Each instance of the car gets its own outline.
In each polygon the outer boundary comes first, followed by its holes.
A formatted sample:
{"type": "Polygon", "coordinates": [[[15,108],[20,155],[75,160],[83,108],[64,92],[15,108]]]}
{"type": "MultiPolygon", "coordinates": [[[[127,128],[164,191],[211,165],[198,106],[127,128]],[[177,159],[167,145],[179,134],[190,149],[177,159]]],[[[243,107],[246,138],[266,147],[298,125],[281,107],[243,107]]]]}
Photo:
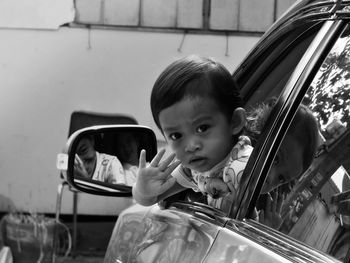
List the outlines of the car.
{"type": "MultiPolygon", "coordinates": [[[[248,122],[255,130],[249,130],[254,148],[240,181],[240,187],[236,199],[226,211],[216,209],[207,205],[205,196],[188,190],[170,197],[155,205],[148,207],[135,204],[123,211],[119,216],[110,239],[104,262],[328,262],[350,262],[350,176],[350,132],[349,125],[350,103],[350,1],[301,0],[296,2],[263,36],[233,73],[233,77],[240,89],[248,115],[248,122]],[[274,172],[277,177],[276,188],[268,189],[269,175],[274,172]],[[259,107],[269,107],[269,114],[259,123],[259,107]],[[299,111],[311,112],[312,117],[303,122],[298,121],[299,111]],[[316,126],[307,133],[313,118],[316,122],[316,126]]],[[[107,183],[78,177],[74,172],[74,162],[79,142],[87,134],[105,138],[117,138],[125,134],[133,134],[137,141],[138,149],[146,148],[149,162],[157,151],[157,141],[154,133],[150,128],[137,125],[109,125],[89,127],[76,132],[68,140],[66,150],[68,157],[66,179],[70,185],[78,190],[92,194],[118,197],[132,196],[131,186],[107,183]]],[[[117,155],[109,140],[99,144],[99,151],[117,155]]]]}

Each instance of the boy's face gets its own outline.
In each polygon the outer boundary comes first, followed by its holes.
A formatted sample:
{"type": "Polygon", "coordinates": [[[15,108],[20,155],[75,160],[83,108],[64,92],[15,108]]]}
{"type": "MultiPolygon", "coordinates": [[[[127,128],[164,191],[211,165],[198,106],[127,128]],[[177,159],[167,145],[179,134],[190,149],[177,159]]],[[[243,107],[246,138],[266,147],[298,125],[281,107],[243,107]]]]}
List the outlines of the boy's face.
{"type": "Polygon", "coordinates": [[[301,143],[292,136],[287,134],[281,145],[279,150],[275,158],[274,163],[270,170],[267,178],[264,184],[262,189],[262,193],[266,193],[271,191],[275,189],[279,186],[290,182],[300,176],[303,171],[303,150],[305,146],[301,145],[301,143]]]}
{"type": "Polygon", "coordinates": [[[118,138],[118,153],[122,155],[117,157],[123,157],[119,159],[121,159],[124,161],[134,165],[138,165],[138,144],[136,140],[132,134],[126,133],[121,133],[118,138]]]}
{"type": "Polygon", "coordinates": [[[233,146],[233,127],[232,123],[219,109],[214,100],[210,98],[194,97],[185,97],[185,98],[160,112],[159,117],[160,125],[166,140],[172,150],[176,154],[176,158],[181,161],[182,165],[188,168],[201,172],[207,171],[224,159],[231,150],[233,146]]]}
{"type": "Polygon", "coordinates": [[[79,156],[83,163],[86,170],[90,176],[93,174],[95,168],[96,160],[96,152],[94,148],[94,144],[93,139],[87,138],[83,138],[79,143],[77,150],[77,152],[79,156]]]}

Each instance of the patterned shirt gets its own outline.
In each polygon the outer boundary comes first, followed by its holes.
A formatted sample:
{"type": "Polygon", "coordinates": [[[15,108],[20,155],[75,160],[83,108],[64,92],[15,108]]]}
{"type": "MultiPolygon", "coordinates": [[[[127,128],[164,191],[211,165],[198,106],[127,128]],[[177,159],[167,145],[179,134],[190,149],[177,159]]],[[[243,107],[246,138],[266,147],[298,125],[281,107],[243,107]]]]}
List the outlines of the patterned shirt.
{"type": "MultiPolygon", "coordinates": [[[[231,192],[230,194],[232,203],[232,197],[236,196],[241,178],[247,162],[253,149],[250,140],[247,136],[240,136],[236,144],[225,158],[211,169],[205,172],[201,172],[190,170],[190,175],[187,169],[180,165],[174,171],[172,175],[174,176],[179,184],[186,188],[191,188],[195,191],[207,194],[205,190],[204,185],[206,178],[221,178],[226,184],[230,184],[229,188],[231,192]]],[[[224,197],[216,199],[213,198],[208,195],[208,204],[214,207],[222,209],[223,204],[222,204],[224,197]]]]}
{"type": "Polygon", "coordinates": [[[115,184],[123,184],[131,186],[135,182],[136,178],[137,171],[137,167],[128,167],[128,169],[124,169],[120,161],[114,156],[102,153],[95,152],[97,156],[96,167],[92,179],[104,182],[115,184]]]}

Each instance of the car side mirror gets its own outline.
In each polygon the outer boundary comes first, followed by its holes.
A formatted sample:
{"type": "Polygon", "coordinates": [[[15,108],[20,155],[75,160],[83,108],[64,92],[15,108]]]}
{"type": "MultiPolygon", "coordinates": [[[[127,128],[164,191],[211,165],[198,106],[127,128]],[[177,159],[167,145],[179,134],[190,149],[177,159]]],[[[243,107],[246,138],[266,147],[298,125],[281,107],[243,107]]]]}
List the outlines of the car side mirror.
{"type": "Polygon", "coordinates": [[[71,186],[80,191],[98,195],[126,197],[132,196],[132,186],[136,179],[140,152],[142,149],[146,150],[146,160],[150,162],[157,152],[157,142],[154,132],[148,127],[137,125],[104,125],[102,126],[93,126],[79,130],[72,134],[68,140],[65,150],[66,157],[68,158],[66,168],[68,169],[63,169],[65,178],[71,186]]]}

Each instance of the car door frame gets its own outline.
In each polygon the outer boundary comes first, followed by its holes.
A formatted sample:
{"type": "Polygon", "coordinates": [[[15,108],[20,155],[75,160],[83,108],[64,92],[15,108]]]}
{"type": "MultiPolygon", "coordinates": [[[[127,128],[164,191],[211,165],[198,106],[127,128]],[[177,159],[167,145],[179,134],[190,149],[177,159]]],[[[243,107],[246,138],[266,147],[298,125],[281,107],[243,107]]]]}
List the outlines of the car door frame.
{"type": "Polygon", "coordinates": [[[287,82],[276,104],[255,148],[245,170],[246,174],[242,176],[241,186],[241,190],[238,196],[238,203],[230,216],[239,220],[249,217],[254,211],[256,201],[266,177],[275,157],[277,151],[300,104],[308,88],[319,68],[340,34],[346,23],[341,20],[335,20],[333,21],[326,21],[313,40],[287,82]]]}

